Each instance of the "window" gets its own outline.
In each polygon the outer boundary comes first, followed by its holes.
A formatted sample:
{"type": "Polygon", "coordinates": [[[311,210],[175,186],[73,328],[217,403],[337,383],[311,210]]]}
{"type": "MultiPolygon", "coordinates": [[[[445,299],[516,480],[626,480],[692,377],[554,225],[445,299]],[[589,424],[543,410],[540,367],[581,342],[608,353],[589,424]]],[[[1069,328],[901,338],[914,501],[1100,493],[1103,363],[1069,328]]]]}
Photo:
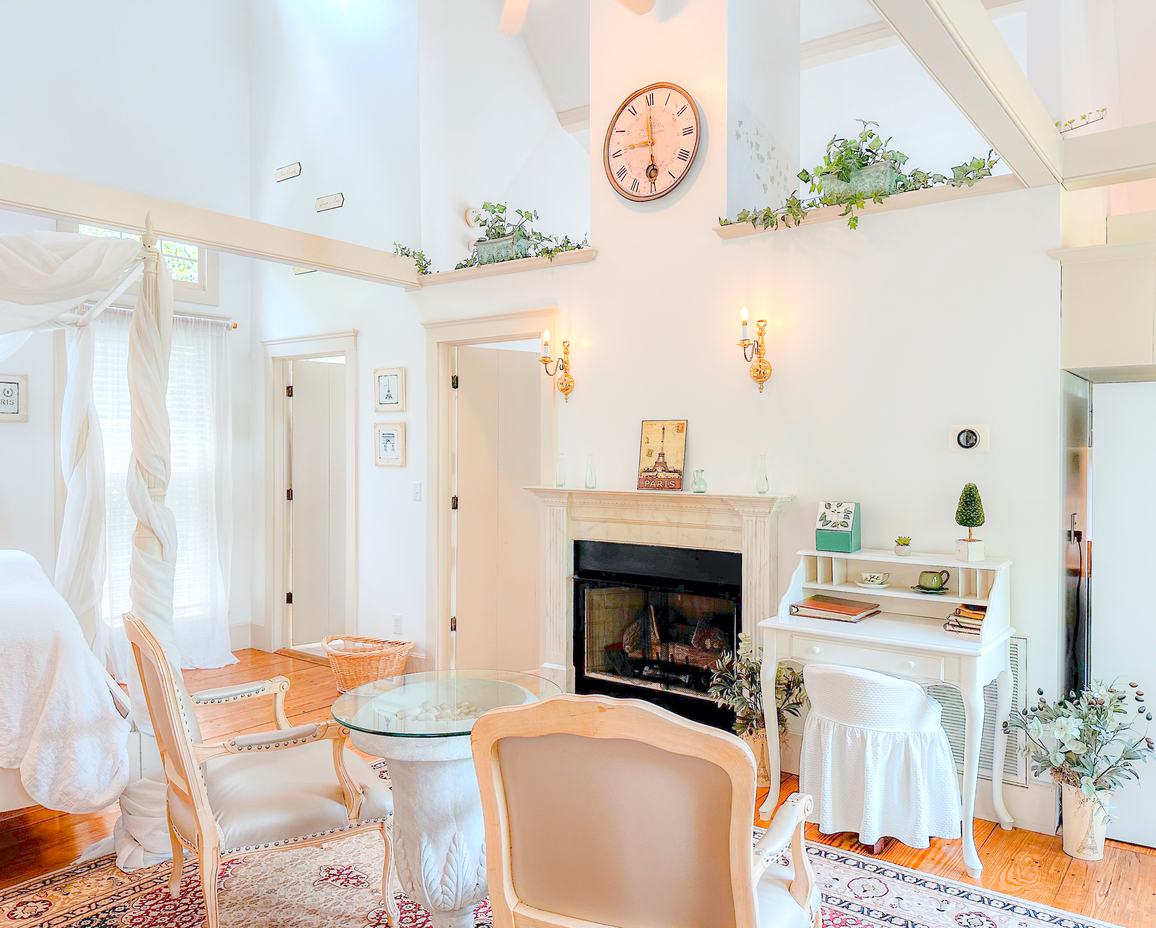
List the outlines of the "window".
{"type": "MultiPolygon", "coordinates": [[[[174,597],[174,621],[185,667],[212,667],[234,662],[229,647],[228,610],[228,571],[231,554],[230,447],[231,432],[227,337],[229,323],[177,314],[173,323],[167,404],[171,433],[171,474],[165,501],[176,517],[178,542],[174,597]]],[[[127,379],[129,312],[111,307],[94,321],[94,397],[105,447],[105,587],[98,617],[110,634],[110,647],[97,649],[120,679],[130,658],[120,616],[130,609],[129,569],[136,518],[127,499],[126,480],[131,448],[131,418],[127,379]]]]}
{"type": "MultiPolygon", "coordinates": [[[[217,264],[217,252],[204,246],[161,238],[159,244],[174,283],[174,297],[175,301],[211,305],[218,305],[217,264]]],[[[90,236],[128,238],[141,241],[142,235],[108,227],[59,221],[57,225],[58,231],[78,232],[90,236]]],[[[128,292],[136,293],[135,287],[128,292]]]]}

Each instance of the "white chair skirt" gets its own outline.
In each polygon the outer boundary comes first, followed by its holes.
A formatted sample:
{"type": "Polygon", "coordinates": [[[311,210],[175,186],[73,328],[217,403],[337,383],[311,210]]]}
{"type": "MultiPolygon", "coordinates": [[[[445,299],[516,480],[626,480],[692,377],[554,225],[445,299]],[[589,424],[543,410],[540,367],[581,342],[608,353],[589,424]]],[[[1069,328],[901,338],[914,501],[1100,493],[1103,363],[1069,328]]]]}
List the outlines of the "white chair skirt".
{"type": "Polygon", "coordinates": [[[827,719],[812,709],[806,720],[800,771],[800,791],[815,797],[815,812],[821,833],[857,832],[862,843],[871,844],[888,835],[911,847],[928,848],[929,837],[960,838],[961,802],[955,764],[943,729],[918,732],[889,732],[850,726],[827,719]]]}

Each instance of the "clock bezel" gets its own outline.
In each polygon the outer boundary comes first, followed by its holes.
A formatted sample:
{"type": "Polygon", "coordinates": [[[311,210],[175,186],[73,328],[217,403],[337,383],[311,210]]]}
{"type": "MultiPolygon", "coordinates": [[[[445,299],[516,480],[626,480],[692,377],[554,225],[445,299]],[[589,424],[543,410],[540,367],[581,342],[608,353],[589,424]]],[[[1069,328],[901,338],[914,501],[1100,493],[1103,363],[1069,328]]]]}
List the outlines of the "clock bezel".
{"type": "Polygon", "coordinates": [[[623,101],[608,124],[604,140],[603,153],[604,171],[611,186],[620,196],[634,202],[653,202],[673,192],[688,176],[696,159],[701,133],[701,122],[700,111],[694,98],[686,89],[674,83],[662,81],[650,84],[631,93],[623,101]],[[639,96],[659,88],[677,91],[688,101],[694,117],[695,129],[693,146],[686,168],[672,185],[661,192],[643,195],[632,194],[622,189],[614,178],[609,161],[609,148],[612,134],[619,118],[628,105],[639,96]]]}

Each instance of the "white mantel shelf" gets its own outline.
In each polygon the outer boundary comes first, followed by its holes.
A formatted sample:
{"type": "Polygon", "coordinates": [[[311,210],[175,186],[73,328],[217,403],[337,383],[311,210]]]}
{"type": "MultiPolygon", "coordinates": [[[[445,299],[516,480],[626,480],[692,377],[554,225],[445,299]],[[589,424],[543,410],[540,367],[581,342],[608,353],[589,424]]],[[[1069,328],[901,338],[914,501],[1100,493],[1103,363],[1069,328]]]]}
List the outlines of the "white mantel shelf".
{"type": "Polygon", "coordinates": [[[689,492],[570,488],[566,487],[524,487],[545,505],[544,546],[543,672],[567,688],[573,689],[573,541],[583,540],[734,552],[742,555],[742,606],[744,631],[753,632],[757,622],[777,613],[778,594],[778,513],[795,497],[790,494],[697,494],[689,492]]]}
{"type": "Polygon", "coordinates": [[[488,277],[502,276],[509,274],[591,262],[597,257],[597,250],[591,247],[586,247],[560,253],[553,257],[534,257],[503,261],[490,264],[434,273],[426,275],[419,275],[418,280],[421,288],[488,277]]]}

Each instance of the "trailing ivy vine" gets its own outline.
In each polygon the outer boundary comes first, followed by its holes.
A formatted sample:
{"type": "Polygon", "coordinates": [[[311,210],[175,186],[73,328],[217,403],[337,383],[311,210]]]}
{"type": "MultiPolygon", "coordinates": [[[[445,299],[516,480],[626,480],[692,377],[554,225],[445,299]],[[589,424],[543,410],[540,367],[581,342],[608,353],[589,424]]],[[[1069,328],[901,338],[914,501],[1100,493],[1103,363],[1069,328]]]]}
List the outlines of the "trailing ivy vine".
{"type": "Polygon", "coordinates": [[[808,185],[809,198],[801,198],[795,190],[781,206],[741,210],[734,219],[720,218],[720,226],[746,222],[765,229],[798,226],[810,210],[827,206],[842,206],[850,229],[857,228],[859,218],[857,212],[869,202],[880,203],[890,194],[886,190],[860,191],[849,187],[855,173],[871,167],[884,166],[895,174],[893,181],[896,194],[946,184],[953,186],[971,186],[981,179],[992,175],[992,170],[999,160],[993,151],[952,168],[952,176],[915,169],[905,170],[908,155],[889,147],[892,138],[882,138],[874,129],[879,123],[859,119],[862,128],[857,137],[848,138],[834,137],[828,142],[822,163],[809,171],[804,168],[797,177],[808,185]]]}

